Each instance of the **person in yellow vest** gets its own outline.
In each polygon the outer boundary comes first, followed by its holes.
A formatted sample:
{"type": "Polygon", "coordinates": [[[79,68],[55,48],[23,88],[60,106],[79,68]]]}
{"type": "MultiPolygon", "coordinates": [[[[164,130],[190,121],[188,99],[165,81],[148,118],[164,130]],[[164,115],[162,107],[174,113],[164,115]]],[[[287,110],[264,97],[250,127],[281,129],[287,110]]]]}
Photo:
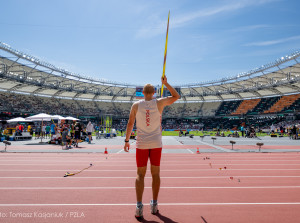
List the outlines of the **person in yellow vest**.
{"type": "Polygon", "coordinates": [[[32,128],[30,124],[27,126],[27,132],[30,132],[31,135],[31,130],[32,128]]]}

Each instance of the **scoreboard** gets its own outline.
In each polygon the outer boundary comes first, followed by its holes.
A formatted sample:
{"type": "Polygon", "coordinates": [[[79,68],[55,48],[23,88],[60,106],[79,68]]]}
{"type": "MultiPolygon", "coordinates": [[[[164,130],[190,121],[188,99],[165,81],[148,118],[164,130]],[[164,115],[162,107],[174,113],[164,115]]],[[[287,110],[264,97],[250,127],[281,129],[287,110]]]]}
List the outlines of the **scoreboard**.
{"type": "MultiPolygon", "coordinates": [[[[170,91],[166,88],[164,88],[163,93],[163,97],[167,97],[172,95],[171,94],[170,91]]],[[[181,95],[181,88],[177,87],[173,88],[178,92],[179,95],[181,95]]],[[[159,97],[161,94],[161,87],[159,91],[159,97]]]]}

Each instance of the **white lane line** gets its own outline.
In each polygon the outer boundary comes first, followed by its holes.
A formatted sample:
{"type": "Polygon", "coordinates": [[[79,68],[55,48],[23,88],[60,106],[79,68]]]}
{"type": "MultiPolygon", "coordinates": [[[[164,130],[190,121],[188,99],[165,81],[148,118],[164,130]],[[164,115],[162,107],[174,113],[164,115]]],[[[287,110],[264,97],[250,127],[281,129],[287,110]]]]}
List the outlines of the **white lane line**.
{"type": "MultiPolygon", "coordinates": [[[[121,189],[135,189],[135,187],[0,187],[0,190],[102,190],[121,189]]],[[[300,188],[300,186],[255,186],[249,187],[251,186],[246,186],[244,187],[162,187],[159,189],[295,189],[300,188]]],[[[152,189],[152,187],[143,187],[146,189],[152,189]]]]}
{"type": "MultiPolygon", "coordinates": [[[[180,169],[168,170],[162,169],[159,171],[164,172],[183,172],[188,171],[186,172],[194,171],[192,172],[211,171],[215,171],[220,169],[216,168],[210,168],[208,169],[180,169]]],[[[225,170],[220,170],[223,171],[223,172],[234,171],[248,170],[255,171],[300,171],[300,169],[227,169],[225,170]]],[[[21,169],[17,170],[13,170],[7,169],[9,170],[2,170],[4,169],[0,170],[0,174],[2,172],[56,172],[56,171],[60,172],[62,171],[63,172],[67,170],[25,170],[21,169]]],[[[131,169],[123,170],[125,169],[109,170],[93,170],[91,169],[87,171],[90,172],[128,172],[132,171],[136,172],[136,169],[131,169]]],[[[79,170],[71,170],[74,171],[81,171],[79,170]]]]}
{"type": "Polygon", "coordinates": [[[226,149],[219,146],[217,146],[213,144],[197,140],[196,141],[196,142],[201,143],[205,145],[207,145],[216,149],[229,153],[235,153],[235,151],[230,149],[226,149]]]}
{"type": "MultiPolygon", "coordinates": [[[[188,177],[182,176],[184,177],[159,177],[162,179],[226,179],[230,177],[228,176],[213,176],[193,177],[188,177]]],[[[77,177],[72,177],[67,179],[136,179],[136,177],[135,176],[131,177],[122,177],[124,176],[116,177],[79,177],[75,176],[77,177]]],[[[300,176],[238,176],[232,175],[232,177],[237,178],[300,178],[300,176]]],[[[66,178],[60,177],[27,177],[21,176],[23,177],[0,177],[0,179],[60,179],[64,180],[66,178]]],[[[151,179],[152,179],[152,177],[146,177],[144,178],[151,179]]]]}
{"type": "MultiPolygon", "coordinates": [[[[118,154],[124,151],[124,149],[122,149],[120,150],[115,154],[118,154]]],[[[98,162],[97,160],[96,162],[98,162]]],[[[101,162],[103,162],[102,160],[101,162]]]]}
{"type": "MultiPolygon", "coordinates": [[[[73,159],[72,161],[64,160],[58,161],[57,159],[55,160],[44,159],[43,161],[42,159],[36,160],[27,159],[25,160],[6,160],[8,159],[2,160],[0,159],[1,162],[37,162],[46,163],[44,162],[53,163],[84,163],[88,162],[101,163],[108,162],[106,161],[102,161],[96,160],[98,161],[85,160],[87,161],[82,160],[74,161],[73,159]]],[[[260,162],[292,162],[290,161],[296,162],[300,162],[300,158],[299,160],[261,160],[263,159],[257,160],[244,160],[226,159],[226,161],[231,162],[241,161],[243,162],[247,161],[260,162]]],[[[223,160],[213,159],[216,157],[211,157],[211,156],[206,154],[202,154],[203,156],[204,157],[200,157],[201,155],[198,158],[200,159],[191,160],[189,161],[197,162],[202,161],[202,159],[206,156],[210,156],[212,161],[225,161],[223,160]]],[[[130,160],[110,160],[110,163],[131,163],[135,160],[132,159],[130,160]]],[[[161,162],[166,163],[174,163],[178,164],[179,163],[184,163],[188,161],[184,160],[186,161],[180,161],[182,160],[174,161],[164,160],[161,162]]],[[[125,150],[123,149],[115,153],[117,154],[125,150]]],[[[186,149],[189,150],[194,154],[194,152],[190,149],[186,149]]],[[[189,165],[187,164],[179,164],[182,165],[189,165]]],[[[7,165],[5,164],[0,164],[1,165],[7,165]]],[[[15,164],[11,164],[9,165],[13,165],[15,164]]],[[[99,158],[101,158],[100,155],[99,158]]],[[[22,164],[17,164],[20,165],[22,164]]]]}
{"type": "MultiPolygon", "coordinates": [[[[159,203],[160,206],[222,206],[227,205],[225,206],[236,205],[300,205],[300,202],[281,202],[279,203],[159,203]]],[[[65,204],[61,203],[63,204],[0,204],[0,207],[19,207],[40,206],[136,206],[136,203],[121,203],[117,204],[117,203],[112,204],[104,203],[99,203],[89,204],[85,203],[81,204],[65,204]]],[[[144,206],[148,206],[151,204],[145,203],[144,206]]]]}
{"type": "MultiPolygon", "coordinates": [[[[244,163],[240,164],[224,163],[210,163],[214,166],[219,166],[217,165],[223,166],[221,165],[228,166],[296,166],[300,166],[300,163],[290,164],[292,163],[286,164],[287,163],[279,164],[256,164],[244,163]]],[[[179,167],[180,166],[205,166],[209,165],[208,161],[207,163],[199,163],[179,164],[162,164],[161,167],[170,166],[175,166],[179,167]]],[[[110,165],[96,164],[102,167],[136,167],[135,163],[134,161],[130,162],[134,164],[130,165],[125,164],[121,165],[113,165],[115,164],[110,165]]],[[[0,164],[0,165],[5,166],[34,166],[38,164],[0,164]]],[[[42,163],[38,165],[46,166],[44,165],[51,166],[68,166],[76,164],[76,162],[73,163],[75,164],[42,164],[42,163]]],[[[84,162],[87,163],[91,163],[95,164],[97,162],[84,162]]],[[[105,161],[102,163],[108,162],[110,161],[105,161]]],[[[192,151],[189,152],[193,153],[192,151]]],[[[63,163],[65,162],[60,162],[63,163]]]]}
{"type": "MultiPolygon", "coordinates": [[[[125,153],[124,148],[123,148],[117,152],[116,153],[116,154],[125,153]]],[[[136,142],[135,141],[131,143],[130,146],[135,144],[136,142]]],[[[133,162],[131,161],[127,161],[128,162],[133,162]]],[[[114,161],[117,162],[119,161],[114,161]]],[[[126,161],[125,161],[125,162],[126,162],[126,161]]]]}
{"type": "MultiPolygon", "coordinates": [[[[240,155],[241,153],[234,153],[230,154],[222,153],[221,154],[217,153],[207,152],[201,154],[209,155],[214,158],[245,158],[243,157],[252,158],[263,158],[259,160],[261,160],[264,158],[270,159],[271,158],[298,158],[300,157],[299,152],[294,151],[296,152],[286,153],[275,153],[277,154],[271,153],[243,153],[245,155],[240,155]]],[[[95,155],[95,153],[81,153],[82,156],[76,155],[80,153],[73,153],[72,152],[73,156],[69,156],[71,154],[67,154],[68,156],[64,153],[57,154],[57,156],[47,156],[49,157],[41,156],[34,156],[31,154],[26,153],[22,156],[18,156],[18,154],[14,153],[13,156],[9,156],[7,156],[12,154],[9,154],[6,153],[1,155],[0,160],[3,161],[9,158],[23,158],[25,157],[26,159],[30,158],[34,158],[38,159],[43,158],[47,158],[46,160],[48,160],[48,158],[76,158],[81,158],[85,159],[90,158],[90,157],[95,155]],[[2,156],[3,159],[1,159],[2,156]]],[[[192,157],[196,159],[196,156],[191,156],[191,154],[181,153],[168,153],[168,157],[182,157],[180,156],[192,157]]],[[[125,156],[118,156],[115,158],[123,159],[121,160],[127,159],[123,157],[125,156]]],[[[103,153],[96,154],[103,157],[103,153]]],[[[54,154],[49,153],[47,154],[52,155],[54,154]]],[[[133,156],[136,154],[129,154],[133,156]]]]}
{"type": "MultiPolygon", "coordinates": [[[[191,150],[192,149],[187,149],[190,153],[194,154],[193,150],[192,152],[191,150]]],[[[177,165],[178,165],[178,164],[177,163],[177,165]]]]}

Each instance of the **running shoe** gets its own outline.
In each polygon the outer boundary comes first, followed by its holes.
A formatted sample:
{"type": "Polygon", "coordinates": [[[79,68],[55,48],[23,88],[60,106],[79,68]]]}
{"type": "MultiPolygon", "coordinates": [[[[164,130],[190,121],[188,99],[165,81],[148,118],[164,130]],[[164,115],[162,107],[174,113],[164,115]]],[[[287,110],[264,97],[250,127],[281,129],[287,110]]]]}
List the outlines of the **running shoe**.
{"type": "Polygon", "coordinates": [[[151,210],[151,214],[155,215],[156,214],[158,213],[158,204],[157,203],[153,203],[153,200],[151,200],[150,203],[151,210]]]}
{"type": "Polygon", "coordinates": [[[136,211],[135,216],[137,220],[139,220],[143,219],[143,204],[142,206],[138,206],[140,207],[136,206],[136,211]]]}

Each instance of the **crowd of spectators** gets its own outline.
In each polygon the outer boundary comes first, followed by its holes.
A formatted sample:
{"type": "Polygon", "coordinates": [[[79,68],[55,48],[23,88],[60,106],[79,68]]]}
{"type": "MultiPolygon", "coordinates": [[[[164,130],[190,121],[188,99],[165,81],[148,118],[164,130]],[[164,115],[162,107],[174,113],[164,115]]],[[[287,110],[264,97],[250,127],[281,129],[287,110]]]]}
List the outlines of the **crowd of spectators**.
{"type": "Polygon", "coordinates": [[[294,120],[286,121],[287,120],[274,124],[273,123],[270,127],[270,131],[273,133],[287,134],[289,135],[291,139],[298,139],[299,137],[300,121],[298,120],[294,120]]]}
{"type": "Polygon", "coordinates": [[[0,111],[4,112],[17,113],[47,113],[64,115],[71,116],[97,116],[100,114],[108,114],[120,116],[128,116],[131,108],[131,103],[117,103],[115,104],[107,102],[97,102],[85,100],[81,100],[65,99],[49,97],[42,97],[31,95],[18,94],[14,93],[0,92],[0,111]]]}
{"type": "MultiPolygon", "coordinates": [[[[110,102],[86,100],[70,99],[66,99],[54,97],[45,97],[27,94],[21,94],[4,92],[0,92],[0,111],[4,112],[19,113],[48,113],[72,116],[97,116],[107,114],[119,117],[128,117],[133,102],[110,102]]],[[[223,115],[236,108],[240,101],[225,101],[223,102],[207,102],[185,103],[175,103],[165,108],[163,112],[163,118],[205,117],[214,117],[219,115],[222,113],[223,115]]],[[[261,100],[265,102],[265,99],[261,100]]],[[[296,104],[292,106],[298,105],[296,104]]]]}
{"type": "MultiPolygon", "coordinates": [[[[57,114],[67,116],[90,116],[99,117],[95,121],[100,122],[100,116],[108,114],[114,118],[114,119],[111,127],[123,132],[125,131],[132,103],[110,102],[82,100],[66,99],[50,97],[43,97],[32,95],[11,93],[5,92],[0,92],[0,111],[14,113],[25,113],[29,114],[44,113],[57,114]]],[[[171,129],[180,130],[184,129],[188,130],[205,130],[224,129],[239,130],[242,122],[238,119],[229,119],[213,116],[219,112],[215,112],[219,109],[226,110],[225,107],[231,108],[229,105],[236,102],[210,102],[206,103],[200,102],[195,103],[176,103],[164,109],[163,115],[162,129],[165,130],[171,129]]],[[[244,130],[245,136],[250,133],[252,126],[255,130],[254,133],[263,129],[267,129],[276,133],[288,134],[293,138],[297,138],[299,133],[299,121],[291,121],[258,117],[256,118],[251,118],[247,120],[247,126],[244,130]]],[[[50,133],[46,134],[48,128],[49,122],[42,126],[38,125],[32,125],[30,130],[28,130],[26,124],[22,130],[15,130],[18,135],[21,131],[36,132],[35,137],[50,137],[50,133]]],[[[65,127],[70,130],[70,126],[65,127]]],[[[218,133],[222,136],[222,131],[218,133]]],[[[249,138],[255,134],[250,134],[249,138]]]]}

